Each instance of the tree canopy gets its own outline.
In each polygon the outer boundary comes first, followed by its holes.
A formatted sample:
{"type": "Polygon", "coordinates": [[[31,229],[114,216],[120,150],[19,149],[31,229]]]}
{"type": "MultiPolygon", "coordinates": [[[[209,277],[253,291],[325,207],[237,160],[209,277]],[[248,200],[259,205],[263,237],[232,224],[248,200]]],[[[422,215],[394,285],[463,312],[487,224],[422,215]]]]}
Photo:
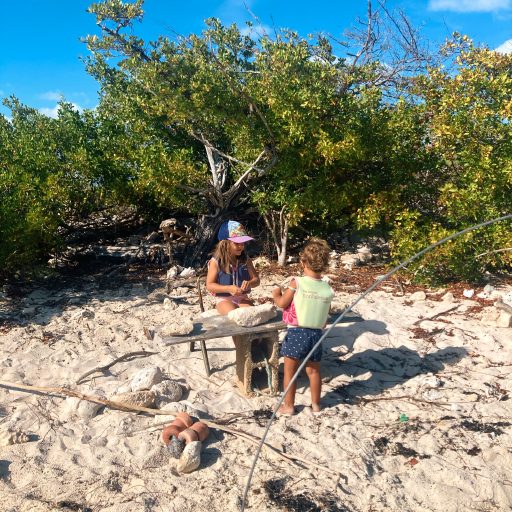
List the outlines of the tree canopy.
{"type": "MultiPolygon", "coordinates": [[[[254,38],[244,34],[237,25],[225,26],[217,19],[209,19],[202,34],[146,42],[134,35],[143,14],[143,1],[106,0],[90,5],[102,34],[84,39],[91,53],[85,65],[100,85],[100,103],[94,111],[79,112],[63,101],[57,119],[50,119],[12,98],[6,101],[12,112],[11,121],[0,115],[0,209],[1,261],[7,268],[27,264],[57,248],[70,221],[107,205],[133,205],[142,213],[181,212],[198,218],[188,263],[203,261],[220,223],[230,216],[256,215],[264,220],[283,264],[288,237],[295,229],[326,236],[341,228],[377,230],[390,238],[393,259],[398,261],[451,232],[510,212],[512,189],[510,115],[512,58],[475,45],[465,36],[456,35],[437,54],[428,56],[419,53],[412,28],[402,16],[395,25],[402,38],[392,56],[376,43],[375,12],[369,10],[366,37],[352,40],[351,52],[328,36],[302,37],[289,30],[254,38]]],[[[474,277],[485,268],[500,269],[511,267],[512,251],[496,251],[512,246],[510,225],[503,223],[458,239],[424,258],[415,269],[417,277],[429,280],[474,277]]]]}

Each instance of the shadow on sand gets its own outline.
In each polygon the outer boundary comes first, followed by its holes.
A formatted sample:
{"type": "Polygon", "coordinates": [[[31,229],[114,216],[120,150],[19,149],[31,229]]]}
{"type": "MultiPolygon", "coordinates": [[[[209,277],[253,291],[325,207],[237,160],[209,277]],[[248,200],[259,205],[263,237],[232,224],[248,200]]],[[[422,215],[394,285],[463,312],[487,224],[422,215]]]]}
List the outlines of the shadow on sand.
{"type": "Polygon", "coordinates": [[[455,364],[467,355],[467,350],[461,347],[452,347],[444,348],[422,356],[417,352],[404,346],[375,350],[371,349],[352,355],[344,360],[330,360],[328,367],[332,375],[346,375],[354,378],[370,373],[369,379],[361,380],[356,380],[329,390],[322,399],[326,407],[342,403],[352,404],[357,402],[360,397],[371,395],[378,395],[393,387],[398,386],[419,375],[431,373],[436,374],[445,368],[445,366],[455,364]]]}
{"type": "MultiPolygon", "coordinates": [[[[441,349],[423,356],[416,351],[403,346],[379,349],[369,349],[351,355],[355,342],[361,336],[370,334],[380,336],[389,334],[386,324],[378,320],[365,320],[357,317],[351,324],[337,325],[323,341],[322,375],[334,379],[342,375],[354,378],[369,374],[366,380],[357,380],[331,388],[324,386],[323,407],[331,407],[341,403],[350,404],[358,403],[360,397],[378,395],[393,387],[398,386],[419,375],[430,373],[436,374],[449,365],[455,364],[467,355],[467,350],[461,347],[450,347],[441,349]]],[[[304,393],[309,393],[307,377],[301,374],[297,382],[298,388],[305,387],[304,393]]]]}

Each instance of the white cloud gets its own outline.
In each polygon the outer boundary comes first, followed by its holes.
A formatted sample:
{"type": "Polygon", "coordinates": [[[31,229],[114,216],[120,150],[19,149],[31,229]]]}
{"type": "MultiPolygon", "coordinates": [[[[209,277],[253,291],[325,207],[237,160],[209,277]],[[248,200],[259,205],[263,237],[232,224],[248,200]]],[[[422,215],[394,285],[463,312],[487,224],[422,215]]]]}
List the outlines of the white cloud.
{"type": "Polygon", "coordinates": [[[271,36],[275,30],[273,28],[267,25],[255,25],[251,27],[246,26],[246,27],[240,30],[242,35],[253,36],[257,36],[257,37],[266,35],[271,36]]]}
{"type": "MultiPolygon", "coordinates": [[[[244,35],[262,35],[262,31],[258,29],[258,25],[260,25],[261,21],[258,16],[258,12],[252,10],[252,6],[255,2],[255,0],[224,0],[215,11],[215,16],[226,26],[235,23],[244,35]],[[246,25],[246,21],[250,21],[254,24],[252,31],[248,27],[244,28],[246,25]]],[[[272,33],[272,29],[266,25],[262,25],[264,29],[268,34],[272,33]]]]}
{"type": "MultiPolygon", "coordinates": [[[[38,109],[40,113],[49,117],[53,118],[57,118],[60,106],[58,104],[53,107],[49,108],[50,107],[46,107],[40,108],[38,109]]],[[[74,103],[72,103],[73,107],[80,112],[82,112],[83,108],[79,105],[74,103]]]]}
{"type": "Polygon", "coordinates": [[[227,14],[228,16],[234,12],[232,11],[243,12],[247,13],[247,8],[251,9],[251,5],[255,2],[252,0],[224,0],[216,10],[220,13],[227,14]]]}
{"type": "Polygon", "coordinates": [[[84,92],[74,92],[69,95],[70,98],[80,99],[86,103],[89,101],[89,95],[84,92]]]}
{"type": "Polygon", "coordinates": [[[495,51],[500,53],[507,54],[511,54],[512,52],[512,39],[509,39],[504,42],[499,46],[495,49],[495,51]]]}
{"type": "Polygon", "coordinates": [[[39,96],[40,99],[42,99],[50,101],[60,101],[65,96],[59,91],[49,91],[47,92],[41,93],[39,96]]]}
{"type": "Polygon", "coordinates": [[[58,116],[59,105],[56,105],[52,108],[44,107],[39,109],[39,112],[42,114],[52,118],[57,118],[58,116]]]}
{"type": "Polygon", "coordinates": [[[467,12],[492,12],[502,10],[510,9],[512,0],[429,0],[428,9],[434,11],[444,11],[467,12]]]}

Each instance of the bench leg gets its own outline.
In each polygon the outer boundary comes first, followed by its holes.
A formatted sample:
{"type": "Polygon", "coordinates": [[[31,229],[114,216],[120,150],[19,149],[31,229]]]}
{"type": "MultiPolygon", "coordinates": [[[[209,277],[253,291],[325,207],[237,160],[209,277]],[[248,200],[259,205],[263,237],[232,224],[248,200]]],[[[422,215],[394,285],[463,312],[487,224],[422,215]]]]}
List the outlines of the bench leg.
{"type": "MultiPolygon", "coordinates": [[[[206,376],[208,377],[211,375],[211,371],[209,363],[208,355],[206,345],[204,340],[200,340],[200,343],[203,361],[204,363],[206,376]]],[[[195,351],[195,342],[190,342],[189,347],[189,352],[191,353],[195,351]]]]}
{"type": "Polygon", "coordinates": [[[203,360],[205,367],[206,376],[208,377],[212,374],[211,373],[206,345],[204,340],[201,340],[200,342],[203,360]]]}
{"type": "Polygon", "coordinates": [[[278,336],[277,331],[263,334],[251,334],[234,336],[236,351],[236,371],[238,384],[245,395],[249,397],[254,396],[253,383],[252,381],[254,369],[265,369],[269,383],[269,395],[275,395],[278,391],[278,369],[279,365],[278,344],[278,336]],[[263,360],[253,360],[253,354],[252,352],[253,342],[259,343],[263,343],[266,354],[263,360]]]}

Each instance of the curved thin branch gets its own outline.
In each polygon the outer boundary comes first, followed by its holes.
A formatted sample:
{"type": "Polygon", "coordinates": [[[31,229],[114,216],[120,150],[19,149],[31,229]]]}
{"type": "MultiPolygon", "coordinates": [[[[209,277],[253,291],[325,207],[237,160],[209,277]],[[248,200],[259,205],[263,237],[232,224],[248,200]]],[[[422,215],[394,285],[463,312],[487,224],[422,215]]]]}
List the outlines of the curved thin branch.
{"type": "Polygon", "coordinates": [[[88,376],[98,372],[103,372],[107,370],[114,365],[119,362],[131,359],[135,357],[145,357],[156,354],[158,352],[138,351],[134,352],[130,352],[119,357],[115,359],[106,365],[97,367],[87,372],[82,375],[76,380],[76,384],[78,384],[82,381],[88,376]]]}
{"type": "MultiPolygon", "coordinates": [[[[252,164],[243,161],[229,155],[223,152],[216,147],[207,140],[204,136],[196,134],[191,130],[188,134],[200,142],[204,145],[214,150],[221,156],[232,162],[238,163],[238,164],[251,167],[252,165],[252,169],[256,170],[261,176],[265,175],[268,169],[264,169],[260,167],[257,167],[252,164]]],[[[270,162],[274,162],[274,159],[270,162]]],[[[264,151],[267,152],[267,150],[264,151]]]]}
{"type": "MultiPolygon", "coordinates": [[[[249,164],[248,163],[248,168],[244,173],[235,183],[232,188],[237,188],[249,175],[252,170],[256,170],[257,169],[256,164],[262,159],[265,154],[266,156],[266,150],[263,150],[258,156],[253,163],[249,164]]],[[[270,167],[267,167],[267,172],[269,168],[270,167]]]]}
{"type": "MultiPolygon", "coordinates": [[[[0,387],[49,394],[54,394],[68,396],[104,405],[113,409],[121,410],[127,412],[141,412],[154,415],[176,416],[172,412],[132,405],[127,403],[108,400],[100,397],[85,394],[63,387],[40,387],[16,383],[0,382],[0,387]]],[[[344,476],[334,470],[298,456],[287,454],[275,447],[265,442],[264,446],[275,454],[289,462],[300,463],[316,469],[324,471],[338,477],[344,476]]],[[[261,441],[257,436],[227,426],[217,422],[201,419],[201,421],[210,427],[218,429],[236,436],[241,437],[258,446],[261,441]]]]}
{"type": "Polygon", "coordinates": [[[497,253],[504,252],[512,251],[512,247],[508,248],[504,248],[491,251],[489,251],[476,255],[475,258],[478,258],[483,256],[497,253]]]}

